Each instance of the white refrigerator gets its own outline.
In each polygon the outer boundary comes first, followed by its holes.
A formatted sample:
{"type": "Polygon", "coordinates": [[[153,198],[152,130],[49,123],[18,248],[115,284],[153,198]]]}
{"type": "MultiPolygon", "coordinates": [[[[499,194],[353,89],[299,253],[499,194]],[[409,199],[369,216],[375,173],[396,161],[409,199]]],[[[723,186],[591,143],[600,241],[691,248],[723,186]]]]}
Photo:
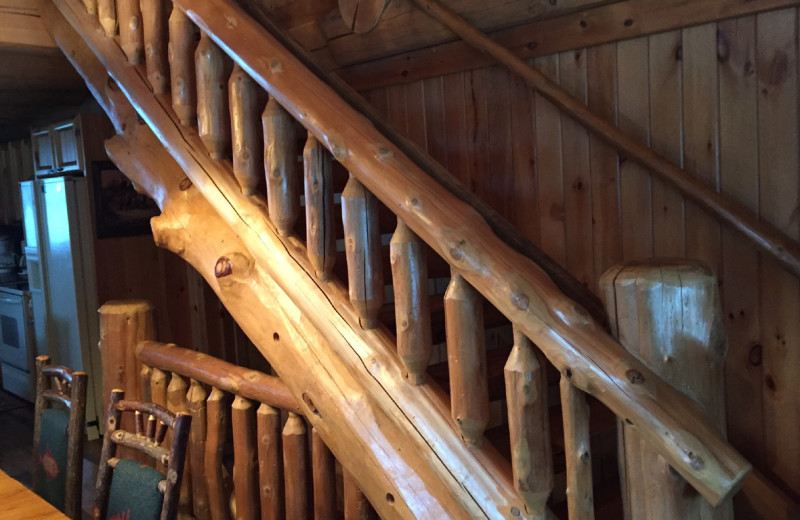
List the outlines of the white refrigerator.
{"type": "Polygon", "coordinates": [[[54,177],[20,183],[26,243],[25,249],[34,319],[37,355],[48,354],[55,363],[86,372],[89,376],[86,417],[91,438],[96,436],[98,415],[102,416],[101,406],[102,372],[98,347],[99,324],[94,253],[94,236],[88,179],[84,177],[54,177]]]}

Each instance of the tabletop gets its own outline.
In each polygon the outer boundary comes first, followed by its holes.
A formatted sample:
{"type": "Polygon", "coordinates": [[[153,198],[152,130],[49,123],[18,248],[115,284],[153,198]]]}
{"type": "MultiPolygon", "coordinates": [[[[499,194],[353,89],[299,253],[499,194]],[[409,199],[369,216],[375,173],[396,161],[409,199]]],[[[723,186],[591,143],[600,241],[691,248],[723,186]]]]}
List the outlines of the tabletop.
{"type": "Polygon", "coordinates": [[[0,516],[0,520],[65,520],[67,517],[29,489],[0,470],[0,516]]]}

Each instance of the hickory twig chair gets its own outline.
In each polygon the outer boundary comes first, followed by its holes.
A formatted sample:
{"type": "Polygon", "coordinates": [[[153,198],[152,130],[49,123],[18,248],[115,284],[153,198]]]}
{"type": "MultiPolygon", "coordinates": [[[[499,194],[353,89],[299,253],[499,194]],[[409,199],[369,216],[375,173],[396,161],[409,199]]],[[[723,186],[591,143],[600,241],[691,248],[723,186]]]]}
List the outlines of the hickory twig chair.
{"type": "Polygon", "coordinates": [[[114,389],[111,394],[96,486],[97,493],[92,513],[94,520],[141,518],[171,520],[176,518],[187,444],[192,416],[181,412],[175,415],[159,405],[147,402],[125,400],[123,390],[114,389]],[[120,459],[115,456],[118,445],[140,451],[166,467],[166,474],[129,459],[120,459]],[[121,429],[121,417],[123,412],[133,412],[135,416],[135,433],[121,429]],[[162,445],[167,437],[167,428],[173,429],[171,445],[168,449],[162,445]]]}
{"type": "Polygon", "coordinates": [[[72,519],[81,519],[81,499],[83,464],[83,445],[85,430],[85,418],[87,375],[62,366],[51,366],[49,356],[38,356],[36,360],[36,391],[33,447],[34,464],[33,490],[72,519]],[[52,403],[59,403],[54,407],[48,407],[52,403]]]}

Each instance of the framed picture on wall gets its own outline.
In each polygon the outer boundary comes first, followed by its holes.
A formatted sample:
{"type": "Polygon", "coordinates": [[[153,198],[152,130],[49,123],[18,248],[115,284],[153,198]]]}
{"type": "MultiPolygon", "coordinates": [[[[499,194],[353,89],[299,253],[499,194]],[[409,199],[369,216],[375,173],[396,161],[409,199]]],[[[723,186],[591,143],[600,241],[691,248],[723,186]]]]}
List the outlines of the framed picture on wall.
{"type": "Polygon", "coordinates": [[[150,222],[151,218],[160,214],[160,210],[152,199],[145,195],[136,192],[132,183],[111,161],[97,161],[92,163],[91,173],[93,178],[93,186],[95,206],[96,235],[97,239],[139,235],[151,233],[150,222]]]}

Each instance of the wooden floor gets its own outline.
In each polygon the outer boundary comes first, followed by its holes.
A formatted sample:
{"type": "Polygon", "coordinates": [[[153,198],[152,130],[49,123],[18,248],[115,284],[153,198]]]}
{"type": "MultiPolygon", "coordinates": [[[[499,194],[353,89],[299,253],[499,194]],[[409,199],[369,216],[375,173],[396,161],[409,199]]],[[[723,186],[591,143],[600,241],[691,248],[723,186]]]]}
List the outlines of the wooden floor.
{"type": "MultiPolygon", "coordinates": [[[[32,481],[32,447],[34,416],[32,403],[20,399],[0,389],[0,469],[16,480],[29,487],[32,481]]],[[[91,518],[90,512],[94,494],[94,483],[96,475],[97,462],[99,459],[100,441],[93,441],[88,443],[85,449],[83,495],[83,518],[87,520],[91,518]]]]}

